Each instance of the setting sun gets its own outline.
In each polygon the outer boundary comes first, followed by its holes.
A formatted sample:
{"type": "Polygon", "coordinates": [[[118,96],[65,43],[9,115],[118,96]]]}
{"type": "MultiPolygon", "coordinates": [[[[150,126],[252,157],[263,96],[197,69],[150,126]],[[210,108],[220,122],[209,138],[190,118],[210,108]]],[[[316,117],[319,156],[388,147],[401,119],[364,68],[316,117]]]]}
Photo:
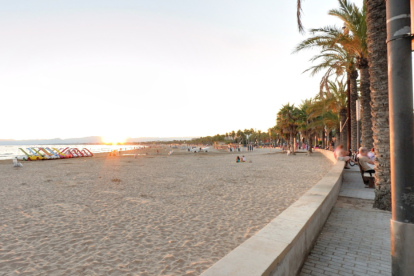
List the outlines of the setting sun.
{"type": "Polygon", "coordinates": [[[108,135],[102,136],[102,141],[105,143],[110,143],[114,144],[127,142],[126,141],[127,138],[124,136],[122,136],[114,134],[112,134],[108,135]]]}

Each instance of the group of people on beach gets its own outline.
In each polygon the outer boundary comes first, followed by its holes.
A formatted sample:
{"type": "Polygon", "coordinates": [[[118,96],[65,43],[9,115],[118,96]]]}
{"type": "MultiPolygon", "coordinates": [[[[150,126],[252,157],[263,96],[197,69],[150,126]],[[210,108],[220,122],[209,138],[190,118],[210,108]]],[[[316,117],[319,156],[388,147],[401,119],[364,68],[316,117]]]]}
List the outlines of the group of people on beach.
{"type": "Polygon", "coordinates": [[[237,156],[236,161],[236,163],[245,162],[246,162],[246,159],[244,155],[243,155],[241,159],[239,156],[237,156]]]}

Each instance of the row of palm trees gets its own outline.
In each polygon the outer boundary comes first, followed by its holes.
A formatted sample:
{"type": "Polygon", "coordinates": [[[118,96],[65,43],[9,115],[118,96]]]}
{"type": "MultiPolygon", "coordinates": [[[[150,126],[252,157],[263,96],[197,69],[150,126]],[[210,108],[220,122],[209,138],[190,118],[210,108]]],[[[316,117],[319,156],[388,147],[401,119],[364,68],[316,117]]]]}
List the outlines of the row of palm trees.
{"type": "MultiPolygon", "coordinates": [[[[217,142],[232,143],[238,143],[242,144],[253,143],[257,145],[268,144],[277,145],[281,145],[285,140],[283,139],[290,140],[282,133],[278,131],[273,127],[265,131],[253,129],[253,128],[235,131],[226,132],[225,134],[217,134],[213,136],[208,136],[191,139],[191,143],[208,144],[212,144],[217,142]]],[[[173,142],[181,143],[188,142],[186,141],[173,142]]],[[[172,143],[171,141],[167,143],[172,143]]]]}
{"type": "Polygon", "coordinates": [[[192,139],[192,143],[208,144],[212,144],[216,142],[239,143],[245,144],[248,142],[269,142],[270,138],[276,138],[275,133],[265,132],[251,128],[252,129],[247,129],[235,131],[231,131],[224,134],[219,134],[212,136],[208,136],[192,139]]]}
{"type": "MultiPolygon", "coordinates": [[[[293,104],[288,103],[282,106],[277,114],[276,125],[272,130],[289,142],[290,151],[295,155],[295,149],[294,145],[298,137],[302,136],[307,145],[312,145],[317,141],[313,141],[314,137],[318,137],[322,142],[322,147],[326,148],[326,143],[332,140],[334,135],[337,142],[343,143],[344,137],[344,131],[341,131],[341,126],[345,126],[347,107],[347,95],[346,93],[347,85],[341,81],[335,82],[328,80],[326,85],[330,92],[323,91],[319,93],[313,98],[303,100],[298,107],[293,104]]],[[[312,152],[312,147],[309,147],[307,151],[312,152]]]]}
{"type": "MultiPolygon", "coordinates": [[[[356,130],[356,108],[355,101],[359,98],[362,106],[361,123],[362,145],[368,148],[374,147],[376,157],[375,161],[376,171],[375,176],[376,186],[374,207],[386,210],[391,210],[390,162],[388,95],[387,54],[386,35],[386,6],[384,0],[364,0],[362,10],[347,0],[337,0],[340,8],[330,10],[329,14],[338,18],[343,21],[343,28],[338,28],[334,26],[327,26],[310,30],[310,37],[301,42],[296,48],[294,52],[298,52],[308,49],[319,49],[320,53],[310,60],[317,64],[308,69],[312,75],[324,71],[321,83],[319,101],[330,97],[331,93],[332,79],[339,85],[346,86],[347,113],[344,108],[339,110],[339,117],[345,116],[348,120],[351,136],[350,147],[355,150],[357,141],[356,130]],[[357,80],[359,75],[359,89],[357,80]]],[[[301,32],[305,31],[301,21],[301,0],[298,0],[298,25],[301,32]]],[[[341,142],[346,145],[345,135],[347,128],[346,126],[341,133],[341,142]]],[[[285,118],[281,115],[281,120],[285,118]]]]}
{"type": "Polygon", "coordinates": [[[248,142],[253,141],[257,141],[257,142],[269,140],[269,134],[260,130],[256,130],[256,129],[251,128],[249,129],[240,130],[236,131],[232,131],[225,134],[227,142],[228,141],[230,141],[236,143],[241,143],[245,144],[248,142]]]}

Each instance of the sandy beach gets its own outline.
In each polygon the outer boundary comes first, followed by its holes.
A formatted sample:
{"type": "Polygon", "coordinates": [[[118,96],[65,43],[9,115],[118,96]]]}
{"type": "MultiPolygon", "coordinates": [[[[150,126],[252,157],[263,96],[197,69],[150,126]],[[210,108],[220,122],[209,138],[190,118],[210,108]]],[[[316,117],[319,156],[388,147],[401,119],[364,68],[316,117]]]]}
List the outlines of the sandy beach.
{"type": "Polygon", "coordinates": [[[151,155],[108,157],[104,154],[99,154],[92,158],[79,158],[45,161],[23,162],[23,168],[13,168],[12,160],[0,161],[0,275],[152,275],[195,276],[201,273],[260,229],[296,200],[326,174],[332,166],[331,162],[318,153],[308,158],[303,152],[291,157],[262,148],[253,152],[231,153],[224,152],[192,153],[174,149],[174,154],[167,156],[168,150],[159,149],[161,155],[156,155],[156,149],[135,151],[143,155],[146,151],[151,155]],[[245,155],[251,163],[234,163],[237,155],[245,155]]]}

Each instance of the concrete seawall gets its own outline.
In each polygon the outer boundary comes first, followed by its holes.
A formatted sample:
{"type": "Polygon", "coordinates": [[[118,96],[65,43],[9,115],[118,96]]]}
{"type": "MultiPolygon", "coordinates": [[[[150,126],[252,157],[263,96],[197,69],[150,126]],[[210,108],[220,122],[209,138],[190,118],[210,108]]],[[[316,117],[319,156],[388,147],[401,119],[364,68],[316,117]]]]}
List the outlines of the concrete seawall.
{"type": "MultiPolygon", "coordinates": [[[[267,275],[276,276],[297,275],[311,250],[337,199],[342,181],[342,177],[344,162],[338,161],[332,168],[323,178],[303,195],[300,199],[290,206],[261,230],[236,248],[204,272],[201,276],[258,276],[267,275]]],[[[332,161],[336,162],[332,152],[324,150],[317,150],[332,161]]]]}

